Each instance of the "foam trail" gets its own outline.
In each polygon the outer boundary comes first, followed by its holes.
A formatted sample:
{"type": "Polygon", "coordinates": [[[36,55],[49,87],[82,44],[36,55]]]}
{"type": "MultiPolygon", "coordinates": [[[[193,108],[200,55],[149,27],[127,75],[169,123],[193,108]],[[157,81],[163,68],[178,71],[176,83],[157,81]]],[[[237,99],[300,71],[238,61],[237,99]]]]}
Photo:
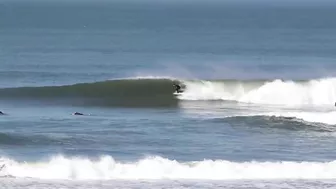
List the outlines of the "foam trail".
{"type": "Polygon", "coordinates": [[[250,179],[336,179],[336,161],[328,162],[244,162],[241,163],[222,160],[208,160],[189,162],[180,162],[159,157],[150,157],[134,162],[124,163],[115,161],[111,156],[104,156],[95,161],[84,158],[66,158],[62,156],[57,156],[45,162],[27,163],[21,163],[8,159],[2,159],[0,162],[5,165],[1,172],[1,176],[10,176],[22,178],[27,177],[41,179],[96,179],[126,179],[130,180],[143,179],[190,179],[213,180],[250,179]]]}
{"type": "Polygon", "coordinates": [[[183,100],[228,100],[249,103],[277,105],[302,106],[303,105],[333,105],[336,100],[336,78],[326,78],[324,79],[305,81],[284,81],[280,80],[268,81],[202,81],[194,82],[196,81],[182,81],[186,86],[186,90],[179,98],[183,100]]]}
{"type": "Polygon", "coordinates": [[[285,117],[293,117],[304,120],[304,121],[316,123],[322,123],[331,125],[335,125],[336,123],[336,112],[334,111],[330,112],[289,112],[285,113],[277,112],[267,113],[266,115],[270,116],[285,117]]]}

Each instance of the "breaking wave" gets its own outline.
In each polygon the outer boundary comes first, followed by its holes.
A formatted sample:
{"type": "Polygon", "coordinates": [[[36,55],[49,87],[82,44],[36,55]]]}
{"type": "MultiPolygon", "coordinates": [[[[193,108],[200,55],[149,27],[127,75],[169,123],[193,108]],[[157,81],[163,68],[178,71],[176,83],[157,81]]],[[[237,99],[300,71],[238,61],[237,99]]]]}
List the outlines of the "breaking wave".
{"type": "Polygon", "coordinates": [[[336,100],[336,78],[328,78],[324,79],[303,81],[285,81],[281,80],[263,81],[185,81],[186,89],[184,93],[178,98],[186,100],[227,100],[240,102],[261,104],[280,105],[298,106],[305,105],[333,105],[336,100]]]}
{"type": "Polygon", "coordinates": [[[65,101],[70,104],[87,105],[112,106],[177,106],[178,100],[221,100],[248,103],[274,105],[297,106],[318,106],[333,105],[336,100],[336,78],[328,78],[302,81],[264,80],[213,80],[209,81],[203,80],[185,80],[170,78],[149,77],[145,78],[136,78],[112,80],[92,83],[81,83],[72,85],[62,86],[30,87],[10,88],[0,89],[0,98],[47,100],[56,99],[65,101]],[[174,91],[173,82],[181,83],[184,89],[183,93],[177,97],[173,95],[174,91]]]}
{"type": "Polygon", "coordinates": [[[234,162],[223,160],[209,160],[186,162],[180,162],[163,158],[158,156],[145,158],[134,162],[123,162],[117,161],[110,156],[105,156],[94,160],[86,158],[68,158],[61,156],[55,156],[49,160],[38,162],[19,162],[6,158],[0,158],[1,167],[0,176],[5,177],[27,178],[48,179],[72,179],[77,180],[96,179],[100,180],[117,179],[137,180],[140,179],[150,180],[165,179],[189,179],[212,180],[225,180],[242,179],[246,180],[253,179],[336,179],[336,161],[326,162],[258,162],[254,161],[248,162],[234,162]]]}

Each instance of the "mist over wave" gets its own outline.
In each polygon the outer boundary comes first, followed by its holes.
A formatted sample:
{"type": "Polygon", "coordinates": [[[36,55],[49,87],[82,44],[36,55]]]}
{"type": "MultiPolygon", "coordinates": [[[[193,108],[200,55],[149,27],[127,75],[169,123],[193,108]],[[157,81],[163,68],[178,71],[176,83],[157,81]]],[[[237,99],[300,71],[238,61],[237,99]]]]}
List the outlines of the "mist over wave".
{"type": "Polygon", "coordinates": [[[254,161],[248,162],[234,162],[223,160],[209,160],[185,162],[180,162],[157,156],[144,158],[134,162],[121,162],[117,161],[110,156],[104,156],[95,160],[77,157],[71,158],[60,156],[53,156],[50,160],[35,162],[18,162],[14,160],[3,157],[0,161],[2,168],[0,174],[3,177],[29,178],[46,179],[81,179],[79,180],[92,179],[104,180],[109,179],[126,179],[131,180],[146,179],[150,180],[165,179],[189,179],[212,180],[253,179],[336,179],[336,161],[326,162],[258,162],[254,161]]]}

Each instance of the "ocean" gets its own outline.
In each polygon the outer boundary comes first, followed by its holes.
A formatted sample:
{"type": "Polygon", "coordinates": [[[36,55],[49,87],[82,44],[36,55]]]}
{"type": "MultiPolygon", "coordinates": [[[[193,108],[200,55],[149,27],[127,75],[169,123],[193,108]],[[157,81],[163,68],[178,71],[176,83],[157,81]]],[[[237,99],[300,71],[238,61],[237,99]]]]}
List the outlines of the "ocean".
{"type": "Polygon", "coordinates": [[[63,188],[137,188],[247,188],[251,189],[272,188],[336,188],[336,106],[336,6],[301,6],[249,4],[175,2],[106,2],[0,1],[0,110],[5,114],[0,116],[0,188],[50,189],[63,188]],[[181,84],[183,92],[176,95],[173,84],[181,84]],[[76,111],[85,115],[72,115],[76,111]]]}

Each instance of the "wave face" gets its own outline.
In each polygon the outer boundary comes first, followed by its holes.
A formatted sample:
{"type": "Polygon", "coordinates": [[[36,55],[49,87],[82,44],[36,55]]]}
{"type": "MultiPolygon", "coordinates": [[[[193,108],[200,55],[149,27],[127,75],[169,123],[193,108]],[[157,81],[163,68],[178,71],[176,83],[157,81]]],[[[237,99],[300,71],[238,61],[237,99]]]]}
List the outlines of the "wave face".
{"type": "Polygon", "coordinates": [[[248,162],[234,162],[223,160],[208,160],[188,162],[180,162],[159,157],[150,157],[134,162],[129,162],[125,163],[116,161],[111,156],[104,156],[96,160],[92,160],[85,158],[68,158],[61,156],[56,156],[45,162],[27,162],[21,163],[10,159],[0,158],[1,168],[0,176],[5,177],[27,178],[50,179],[77,179],[81,180],[92,179],[104,180],[109,179],[126,179],[131,180],[144,179],[148,180],[161,179],[190,179],[213,180],[252,179],[336,179],[336,161],[328,162],[248,162]]]}
{"type": "Polygon", "coordinates": [[[173,85],[173,80],[169,79],[121,79],[119,80],[115,80],[92,83],[85,83],[63,86],[30,87],[10,88],[0,89],[0,97],[7,99],[15,99],[44,101],[50,103],[65,103],[73,105],[80,105],[111,106],[177,106],[177,100],[173,95],[174,90],[173,85]]]}
{"type": "Polygon", "coordinates": [[[330,78],[302,81],[293,81],[271,80],[273,81],[257,80],[242,81],[236,80],[214,80],[210,81],[202,80],[183,80],[164,78],[135,78],[133,79],[123,79],[91,83],[87,83],[64,86],[30,87],[12,88],[0,89],[0,97],[10,99],[28,99],[45,100],[49,102],[53,99],[58,99],[57,103],[62,100],[69,104],[84,105],[115,106],[173,106],[177,106],[178,100],[219,100],[271,105],[301,106],[308,105],[316,106],[325,105],[333,105],[336,100],[336,78],[330,78]],[[184,93],[177,97],[173,95],[174,91],[173,84],[175,82],[181,83],[184,88],[184,93]]]}
{"type": "Polygon", "coordinates": [[[284,81],[280,80],[266,81],[184,81],[186,88],[185,92],[178,98],[186,100],[225,100],[259,104],[278,105],[300,106],[301,105],[333,105],[336,100],[336,78],[327,78],[323,79],[304,81],[284,81]]]}

